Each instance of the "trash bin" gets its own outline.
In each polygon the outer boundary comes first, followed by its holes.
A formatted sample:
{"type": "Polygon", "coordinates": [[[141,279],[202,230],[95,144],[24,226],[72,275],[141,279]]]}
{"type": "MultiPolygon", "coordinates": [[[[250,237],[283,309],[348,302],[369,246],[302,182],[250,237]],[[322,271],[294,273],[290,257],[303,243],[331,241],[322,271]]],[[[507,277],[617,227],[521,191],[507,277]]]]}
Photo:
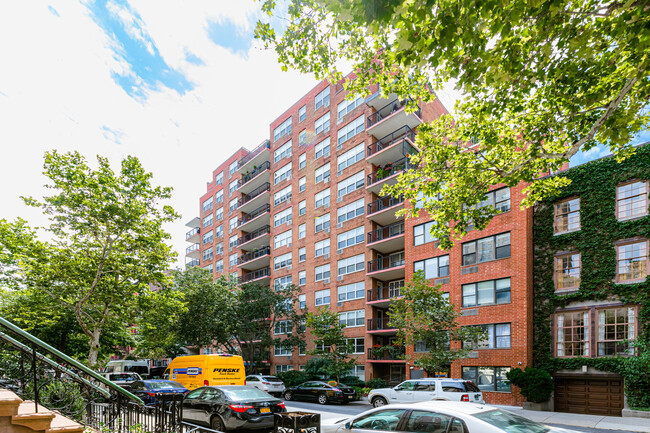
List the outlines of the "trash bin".
{"type": "Polygon", "coordinates": [[[274,413],[274,433],[320,433],[320,414],[305,412],[288,412],[284,413],[274,413]]]}

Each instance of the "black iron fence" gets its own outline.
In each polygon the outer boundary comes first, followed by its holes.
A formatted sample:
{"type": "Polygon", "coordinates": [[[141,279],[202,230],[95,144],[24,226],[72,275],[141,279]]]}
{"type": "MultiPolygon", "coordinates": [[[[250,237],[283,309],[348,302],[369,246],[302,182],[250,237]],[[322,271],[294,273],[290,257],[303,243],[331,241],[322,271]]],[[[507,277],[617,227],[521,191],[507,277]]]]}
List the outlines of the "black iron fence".
{"type": "Polygon", "coordinates": [[[381,198],[380,198],[371,202],[367,205],[367,215],[371,215],[373,214],[400,204],[404,202],[404,197],[402,196],[395,198],[391,196],[386,196],[381,198]]]}

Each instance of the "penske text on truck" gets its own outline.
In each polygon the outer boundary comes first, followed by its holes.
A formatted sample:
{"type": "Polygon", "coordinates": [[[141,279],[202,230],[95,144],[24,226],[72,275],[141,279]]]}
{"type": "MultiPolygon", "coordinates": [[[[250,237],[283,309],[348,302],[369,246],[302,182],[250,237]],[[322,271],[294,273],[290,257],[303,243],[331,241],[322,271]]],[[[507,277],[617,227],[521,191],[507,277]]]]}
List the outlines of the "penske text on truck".
{"type": "Polygon", "coordinates": [[[245,385],[245,371],[242,356],[223,354],[204,355],[184,356],[173,359],[165,371],[163,378],[175,381],[183,385],[190,390],[203,386],[214,385],[245,385]]]}

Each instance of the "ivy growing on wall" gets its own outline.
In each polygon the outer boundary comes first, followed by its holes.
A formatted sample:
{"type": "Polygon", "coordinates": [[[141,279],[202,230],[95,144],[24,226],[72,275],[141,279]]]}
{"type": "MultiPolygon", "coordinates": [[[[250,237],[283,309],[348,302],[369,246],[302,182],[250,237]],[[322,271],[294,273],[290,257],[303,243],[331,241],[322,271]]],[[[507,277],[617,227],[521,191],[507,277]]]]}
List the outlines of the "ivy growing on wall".
{"type": "Polygon", "coordinates": [[[638,237],[650,237],[650,216],[619,223],[615,214],[617,185],[633,179],[650,180],[650,142],[638,147],[635,155],[619,163],[612,157],[601,159],[571,169],[557,175],[570,178],[572,182],[560,194],[537,205],[534,211],[534,365],[551,372],[563,369],[579,369],[584,365],[603,371],[618,373],[624,378],[628,402],[631,407],[650,408],[650,292],[650,277],[638,284],[615,284],[616,262],[615,241],[638,237]],[[551,331],[551,314],[573,302],[606,300],[613,298],[628,303],[640,305],[637,322],[638,336],[635,344],[637,357],[575,358],[554,358],[551,331]],[[554,279],[554,254],[564,251],[579,251],[581,255],[581,282],[579,291],[563,295],[555,294],[554,279]],[[555,236],[553,231],[554,211],[553,204],[560,200],[575,196],[580,198],[580,212],[581,230],[571,233],[555,236]]]}

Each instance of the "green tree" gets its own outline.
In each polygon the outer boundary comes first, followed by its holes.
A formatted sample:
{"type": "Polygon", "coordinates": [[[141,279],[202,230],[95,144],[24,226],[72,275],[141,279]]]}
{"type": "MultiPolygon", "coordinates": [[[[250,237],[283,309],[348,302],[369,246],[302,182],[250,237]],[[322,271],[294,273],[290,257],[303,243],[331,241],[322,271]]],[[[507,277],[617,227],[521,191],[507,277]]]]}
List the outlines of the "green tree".
{"type": "Polygon", "coordinates": [[[427,350],[416,362],[428,373],[433,373],[442,370],[455,360],[466,357],[471,350],[469,347],[459,348],[450,348],[450,342],[462,340],[467,346],[475,344],[485,336],[485,331],[477,327],[460,327],[456,321],[461,315],[438,288],[425,278],[422,271],[418,271],[400,292],[402,297],[393,301],[389,308],[389,323],[397,328],[397,344],[402,345],[423,343],[427,350]]]}
{"type": "Polygon", "coordinates": [[[316,348],[308,352],[310,355],[317,356],[324,360],[318,371],[326,374],[331,377],[335,377],[337,381],[340,381],[340,377],[347,375],[355,364],[355,360],[350,357],[354,350],[352,345],[344,335],[342,330],[347,326],[340,321],[339,314],[327,308],[319,308],[316,313],[311,312],[307,314],[307,325],[313,337],[316,344],[316,348]]]}
{"type": "Polygon", "coordinates": [[[171,197],[171,188],[152,186],[152,174],[146,172],[137,158],[128,156],[122,161],[120,172],[114,172],[106,158],[98,157],[98,169],[92,169],[78,152],[62,154],[54,151],[45,153],[44,173],[51,181],[46,187],[53,192],[41,201],[31,198],[23,198],[26,204],[41,209],[51,222],[46,229],[49,238],[47,242],[37,240],[35,233],[22,221],[12,223],[0,222],[0,252],[0,257],[4,262],[1,268],[4,278],[20,290],[35,290],[48,296],[61,308],[71,312],[89,343],[87,363],[96,367],[102,344],[102,335],[109,329],[125,329],[136,321],[139,294],[148,292],[150,283],[161,285],[165,279],[164,273],[173,257],[172,249],[165,243],[170,237],[162,228],[162,224],[175,220],[177,215],[172,208],[160,202],[171,197]]]}
{"type": "Polygon", "coordinates": [[[415,145],[422,151],[409,159],[413,168],[400,178],[397,184],[383,191],[395,195],[403,194],[412,206],[401,212],[414,216],[421,209],[428,211],[434,222],[432,232],[444,248],[465,234],[469,223],[482,230],[497,212],[494,208],[479,206],[490,186],[501,184],[512,186],[528,181],[526,205],[553,194],[569,181],[565,178],[539,176],[560,168],[574,154],[603,143],[621,159],[634,152],[629,141],[650,123],[647,106],[650,95],[650,14],[646,2],[603,0],[488,1],[460,0],[291,0],[287,10],[279,10],[275,0],[261,0],[268,16],[282,15],[276,30],[269,22],[258,22],[255,36],[276,50],[285,71],[289,67],[337,82],[343,77],[337,65],[350,63],[355,74],[343,83],[351,95],[367,95],[370,86],[379,84],[383,97],[395,92],[400,99],[409,99],[413,110],[416,101],[430,102],[446,82],[453,82],[464,97],[456,104],[454,118],[448,115],[420,126],[415,145]],[[421,206],[414,206],[420,194],[421,206]]]}

